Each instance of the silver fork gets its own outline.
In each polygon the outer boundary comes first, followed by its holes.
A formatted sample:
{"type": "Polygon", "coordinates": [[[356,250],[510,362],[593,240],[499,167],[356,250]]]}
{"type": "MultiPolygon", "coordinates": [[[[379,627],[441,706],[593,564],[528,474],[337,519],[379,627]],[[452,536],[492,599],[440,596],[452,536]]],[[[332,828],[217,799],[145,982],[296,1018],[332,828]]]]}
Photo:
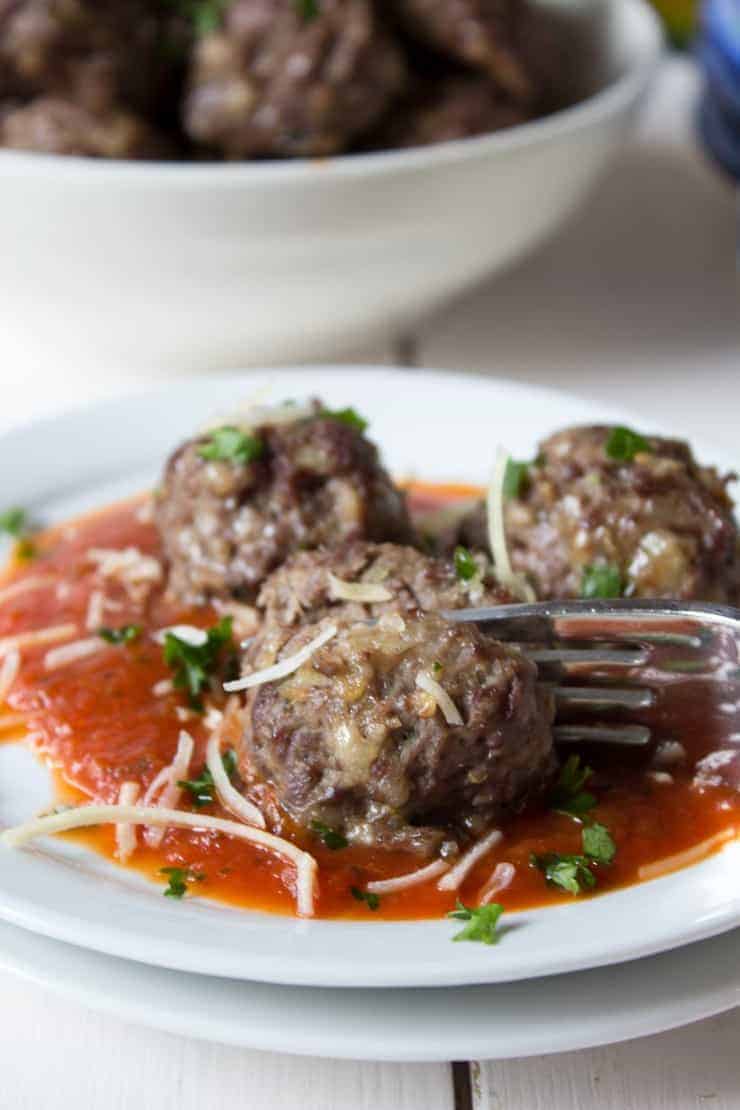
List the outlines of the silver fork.
{"type": "MultiPolygon", "coordinates": [[[[474,623],[500,639],[512,643],[537,664],[541,680],[552,687],[556,700],[555,742],[560,743],[606,743],[639,747],[648,744],[652,736],[651,719],[659,708],[662,722],[670,718],[667,708],[668,696],[677,683],[689,680],[715,683],[709,694],[714,698],[730,684],[738,684],[738,698],[723,703],[736,706],[740,715],[740,609],[694,602],[619,599],[615,600],[582,600],[513,604],[490,608],[445,611],[442,615],[452,622],[474,623]]],[[[738,724],[738,714],[727,713],[720,725],[729,738],[738,724]]]]}

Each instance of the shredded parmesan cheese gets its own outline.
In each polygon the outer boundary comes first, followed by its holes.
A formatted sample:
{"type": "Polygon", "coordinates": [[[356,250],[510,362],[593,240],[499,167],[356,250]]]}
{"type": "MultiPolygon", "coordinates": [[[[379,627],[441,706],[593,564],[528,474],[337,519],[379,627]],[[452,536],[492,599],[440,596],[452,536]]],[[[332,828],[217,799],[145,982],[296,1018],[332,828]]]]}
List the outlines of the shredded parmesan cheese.
{"type": "Polygon", "coordinates": [[[255,394],[252,400],[219,418],[212,420],[205,426],[204,431],[212,431],[223,426],[234,426],[245,432],[260,427],[275,427],[289,424],[311,417],[315,411],[310,404],[295,404],[283,403],[272,405],[254,403],[270,391],[270,387],[266,386],[255,394]]]}
{"type": "Polygon", "coordinates": [[[152,688],[152,694],[156,697],[160,697],[165,696],[173,692],[174,688],[172,679],[166,678],[157,682],[152,688]]]}
{"type": "Polygon", "coordinates": [[[485,905],[490,903],[499,893],[510,885],[514,878],[516,871],[514,865],[509,862],[500,862],[495,867],[489,879],[481,891],[478,900],[478,905],[485,905]]]}
{"type": "Polygon", "coordinates": [[[497,829],[490,832],[467,851],[451,869],[440,880],[437,885],[438,890],[449,891],[457,890],[475,864],[489,851],[502,840],[503,834],[497,829]]]}
{"type": "Polygon", "coordinates": [[[190,646],[197,647],[203,646],[208,641],[208,635],[206,631],[196,626],[182,624],[166,627],[158,630],[152,634],[154,639],[159,643],[164,643],[165,639],[168,634],[172,635],[182,642],[190,646]]]}
{"type": "MultiPolygon", "coordinates": [[[[184,730],[180,730],[175,756],[171,763],[163,768],[149,785],[142,800],[145,806],[154,806],[174,809],[179,803],[182,795],[182,788],[178,786],[178,782],[187,778],[194,745],[193,738],[184,730]]],[[[149,827],[145,830],[144,837],[150,847],[159,847],[166,831],[166,827],[149,827]]]]}
{"type": "Polygon", "coordinates": [[[500,583],[509,589],[511,593],[525,601],[531,602],[535,600],[535,594],[531,587],[521,575],[515,574],[511,565],[506,540],[504,510],[504,486],[509,454],[499,447],[487,496],[487,517],[490,548],[496,575],[500,583]]]}
{"type": "Polygon", "coordinates": [[[104,609],[105,599],[102,590],[93,590],[90,595],[85,622],[85,627],[91,631],[97,631],[103,625],[104,617],[104,609]]]}
{"type": "Polygon", "coordinates": [[[170,826],[199,830],[210,830],[247,841],[287,859],[296,869],[296,898],[298,915],[308,917],[313,916],[317,879],[317,865],[314,858],[288,841],[267,832],[242,823],[211,816],[143,805],[107,805],[89,804],[54,814],[34,819],[0,833],[0,841],[9,847],[19,847],[35,838],[98,824],[141,824],[165,829],[170,826]]]}
{"type": "Polygon", "coordinates": [[[227,810],[247,823],[265,829],[265,820],[259,809],[240,794],[230,782],[223,765],[220,748],[220,736],[215,732],[209,739],[206,750],[206,765],[211,774],[219,801],[227,810]]]}
{"type": "Polygon", "coordinates": [[[48,651],[44,657],[44,670],[51,671],[69,665],[81,659],[98,652],[108,647],[105,641],[98,637],[76,641],[48,651]]]}
{"type": "Polygon", "coordinates": [[[68,639],[76,634],[78,630],[76,624],[68,623],[0,638],[0,657],[4,657],[10,652],[17,649],[31,648],[68,639]]]}
{"type": "Polygon", "coordinates": [[[449,865],[443,860],[439,859],[422,868],[407,874],[390,879],[373,881],[367,883],[365,888],[368,892],[380,895],[393,893],[419,885],[423,884],[435,878],[448,869],[449,865]]]}
{"type": "MultiPolygon", "coordinates": [[[[136,849],[136,825],[121,823],[116,826],[115,834],[117,855],[120,862],[125,863],[136,849]]],[[[121,784],[118,797],[118,804],[122,806],[131,806],[136,802],[139,796],[140,788],[138,783],[131,781],[127,781],[121,784]]]]}
{"type": "Polygon", "coordinates": [[[674,778],[672,774],[662,771],[646,771],[646,777],[656,784],[669,785],[674,783],[674,778]]]}
{"type": "Polygon", "coordinates": [[[329,573],[330,597],[334,600],[352,601],[369,604],[384,602],[391,600],[393,595],[387,588],[379,584],[368,582],[348,582],[337,577],[333,573],[329,573]]]}
{"type": "Polygon", "coordinates": [[[656,878],[701,861],[722,845],[736,837],[736,830],[729,828],[722,831],[694,846],[686,850],[642,866],[638,870],[638,878],[642,881],[656,878]]]}
{"type": "Polygon", "coordinates": [[[98,573],[104,578],[114,579],[125,588],[133,600],[140,601],[154,585],[163,579],[163,569],[161,564],[155,557],[144,554],[138,548],[130,547],[123,549],[114,549],[92,548],[87,553],[88,560],[96,564],[98,573]]]}
{"type": "Polygon", "coordinates": [[[152,495],[147,495],[136,510],[135,515],[138,522],[145,524],[152,523],[154,519],[154,499],[152,495]]]}
{"type": "Polygon", "coordinates": [[[430,695],[436,703],[447,723],[454,726],[460,726],[464,724],[462,716],[451,698],[441,685],[426,672],[420,672],[416,677],[416,685],[430,695]]]}
{"type": "Polygon", "coordinates": [[[333,624],[329,624],[323,631],[296,653],[268,667],[250,674],[241,678],[224,684],[223,689],[229,693],[243,690],[281,679],[295,672],[305,663],[325,644],[337,634],[337,627],[333,624]]]}
{"type": "Polygon", "coordinates": [[[57,579],[48,575],[34,575],[22,579],[0,590],[0,605],[15,598],[24,593],[44,588],[49,588],[57,584],[57,579]]]}
{"type": "Polygon", "coordinates": [[[0,703],[4,703],[6,700],[19,671],[21,658],[20,653],[17,648],[8,652],[0,669],[0,703]]]}

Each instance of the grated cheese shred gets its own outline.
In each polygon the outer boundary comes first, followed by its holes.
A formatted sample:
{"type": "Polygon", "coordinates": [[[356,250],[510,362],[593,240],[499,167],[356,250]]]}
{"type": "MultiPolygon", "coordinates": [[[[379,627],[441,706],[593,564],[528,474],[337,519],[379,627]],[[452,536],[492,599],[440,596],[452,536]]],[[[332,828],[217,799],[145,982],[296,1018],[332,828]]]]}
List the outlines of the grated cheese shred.
{"type": "Polygon", "coordinates": [[[50,588],[57,585],[58,581],[55,577],[48,575],[32,575],[11,584],[0,590],[0,605],[17,597],[25,593],[45,588],[50,588]]]}
{"type": "Polygon", "coordinates": [[[510,886],[516,874],[516,869],[514,865],[509,862],[501,862],[497,864],[487,882],[481,891],[478,900],[478,905],[484,905],[488,904],[503,890],[510,886]]]}
{"type": "Polygon", "coordinates": [[[44,668],[49,672],[71,664],[81,659],[97,653],[109,646],[99,636],[76,641],[48,651],[44,657],[44,668]]]}
{"type": "Polygon", "coordinates": [[[666,875],[682,868],[701,861],[722,845],[734,839],[737,834],[735,828],[728,828],[723,830],[694,846],[686,850],[642,866],[638,868],[638,877],[640,881],[653,879],[666,875]]]}
{"type": "MultiPolygon", "coordinates": [[[[176,752],[171,763],[162,768],[149,785],[142,800],[144,806],[152,806],[173,809],[179,804],[183,790],[176,783],[187,778],[194,745],[193,739],[188,732],[183,729],[179,734],[176,752]]],[[[144,838],[149,846],[158,848],[164,837],[167,828],[154,825],[145,829],[144,838]]]]}
{"type": "Polygon", "coordinates": [[[77,624],[67,623],[0,638],[0,657],[4,657],[10,652],[43,645],[69,639],[78,632],[77,624]]]}
{"type": "Polygon", "coordinates": [[[3,661],[2,667],[0,669],[0,703],[5,703],[19,672],[21,659],[19,650],[16,648],[8,652],[3,661]]]}
{"type": "Polygon", "coordinates": [[[296,898],[298,915],[306,917],[313,916],[317,882],[317,865],[314,858],[288,841],[267,832],[242,823],[211,816],[143,805],[89,804],[59,813],[36,818],[18,826],[4,830],[0,837],[0,842],[11,848],[20,847],[35,838],[98,824],[141,824],[165,829],[170,826],[198,830],[210,830],[244,840],[288,860],[296,869],[296,898]]]}
{"type": "Polygon", "coordinates": [[[223,689],[230,693],[252,688],[269,682],[278,680],[295,672],[305,663],[323,646],[337,634],[337,627],[333,623],[324,628],[322,632],[297,652],[264,669],[256,671],[239,679],[224,684],[223,689]]]}
{"type": "Polygon", "coordinates": [[[365,888],[367,892],[380,895],[398,892],[430,881],[449,869],[449,865],[443,860],[438,859],[426,866],[413,872],[393,878],[368,882],[365,888]]]}
{"type": "Polygon", "coordinates": [[[237,791],[230,781],[225,771],[221,754],[221,739],[218,732],[214,732],[209,739],[206,750],[206,765],[212,776],[217,796],[222,805],[234,815],[249,824],[265,829],[265,820],[260,810],[237,791]]]}
{"type": "Polygon", "coordinates": [[[330,598],[334,600],[341,600],[358,602],[368,604],[379,603],[392,600],[393,596],[392,592],[385,587],[378,583],[364,582],[349,582],[329,573],[330,598]]]}
{"type": "Polygon", "coordinates": [[[437,888],[442,891],[452,891],[457,890],[476,863],[503,839],[503,835],[500,830],[495,829],[485,836],[468,850],[457,862],[438,882],[437,888]]]}
{"type": "Polygon", "coordinates": [[[524,577],[515,573],[512,568],[506,541],[504,509],[504,488],[507,466],[510,457],[504,449],[499,446],[497,453],[486,500],[489,542],[495,573],[500,583],[509,589],[513,595],[531,603],[536,600],[534,591],[524,577]]]}
{"type": "MultiPolygon", "coordinates": [[[[137,834],[136,825],[129,823],[116,824],[115,834],[117,855],[120,862],[125,863],[135,851],[137,844],[137,834]]],[[[118,804],[122,806],[131,806],[138,800],[140,789],[138,782],[126,781],[121,784],[118,797],[118,804]]]]}
{"type": "Polygon", "coordinates": [[[420,672],[416,677],[416,685],[432,697],[447,723],[453,726],[462,726],[464,722],[460,712],[451,698],[441,685],[426,672],[420,672]]]}

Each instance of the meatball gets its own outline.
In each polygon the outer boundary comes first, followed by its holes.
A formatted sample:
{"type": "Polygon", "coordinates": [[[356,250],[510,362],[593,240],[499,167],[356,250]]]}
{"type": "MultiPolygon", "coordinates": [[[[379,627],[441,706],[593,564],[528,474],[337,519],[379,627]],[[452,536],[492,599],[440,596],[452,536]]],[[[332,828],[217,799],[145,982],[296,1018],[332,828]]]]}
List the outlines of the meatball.
{"type": "Polygon", "coordinates": [[[222,27],[203,37],[195,48],[184,110],[184,127],[190,139],[231,159],[259,156],[321,156],[337,152],[375,125],[404,83],[405,67],[399,48],[382,27],[369,0],[232,0],[225,12],[222,27]]]}
{"type": "Polygon", "coordinates": [[[522,49],[523,25],[526,9],[522,0],[394,0],[390,6],[411,36],[466,65],[485,72],[508,94],[516,100],[528,102],[534,98],[536,90],[522,49]]]}
{"type": "Polygon", "coordinates": [[[435,613],[386,613],[373,623],[338,617],[294,630],[270,623],[248,650],[248,668],[259,668],[297,652],[333,622],[338,632],[291,676],[254,688],[247,698],[245,735],[239,760],[245,779],[257,772],[270,783],[284,809],[303,827],[318,821],[341,831],[352,842],[430,853],[449,835],[479,834],[491,821],[517,810],[546,787],[554,766],[551,698],[537,683],[536,667],[515,650],[481,634],[475,626],[450,624],[435,613]]]}
{"type": "Polygon", "coordinates": [[[187,602],[230,597],[252,603],[264,579],[294,551],[362,539],[411,542],[414,536],[403,496],[381,465],[377,450],[354,422],[347,422],[345,413],[329,414],[317,405],[290,423],[262,425],[242,434],[235,428],[222,429],[184,444],[168,462],[156,506],[156,518],[170,570],[170,591],[187,602]],[[237,450],[240,443],[251,449],[252,455],[237,450]]]}
{"type": "Polygon", "coordinates": [[[168,157],[171,152],[171,145],[143,120],[125,111],[110,111],[100,114],[94,114],[81,105],[56,97],[39,97],[26,105],[12,108],[0,113],[0,146],[14,149],[47,153],[114,158],[149,158],[168,157]]]}
{"type": "Polygon", "coordinates": [[[404,614],[420,610],[432,611],[458,609],[474,605],[491,606],[512,601],[512,596],[491,577],[485,561],[481,559],[477,573],[466,580],[459,577],[450,561],[429,556],[411,547],[387,543],[379,544],[356,542],[337,550],[329,549],[296,553],[268,578],[259,594],[258,604],[265,612],[265,620],[285,626],[316,621],[336,613],[358,620],[394,612],[404,614]],[[347,600],[358,587],[368,589],[367,600],[347,600]]]}
{"type": "MultiPolygon", "coordinates": [[[[528,576],[540,599],[588,596],[594,567],[603,568],[601,596],[666,597],[732,603],[737,596],[740,566],[737,529],[727,486],[733,476],[720,476],[715,469],[697,464],[687,443],[651,436],[637,436],[625,429],[597,426],[569,428],[552,436],[542,444],[537,458],[529,467],[518,497],[506,501],[505,514],[507,539],[513,569],[528,576]]],[[[485,543],[485,510],[479,506],[463,524],[459,538],[473,546],[485,543]]]]}
{"type": "Polygon", "coordinates": [[[497,85],[486,77],[460,75],[436,81],[423,82],[409,98],[393,114],[378,134],[374,145],[384,148],[404,148],[470,137],[496,131],[525,121],[530,116],[525,109],[503,95],[497,85]]]}

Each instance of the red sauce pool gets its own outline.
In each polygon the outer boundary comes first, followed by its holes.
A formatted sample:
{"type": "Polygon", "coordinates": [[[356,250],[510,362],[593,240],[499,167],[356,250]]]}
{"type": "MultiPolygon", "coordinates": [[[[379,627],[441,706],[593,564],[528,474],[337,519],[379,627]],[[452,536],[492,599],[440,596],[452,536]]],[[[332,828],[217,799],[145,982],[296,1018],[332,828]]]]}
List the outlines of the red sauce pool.
{"type": "MultiPolygon", "coordinates": [[[[105,613],[105,625],[142,624],[145,633],[131,645],[113,646],[49,673],[42,662],[51,645],[24,651],[21,671],[8,699],[9,711],[24,715],[33,747],[52,770],[62,798],[116,802],[121,782],[134,780],[144,789],[162,767],[172,761],[180,728],[187,728],[197,744],[189,776],[199,774],[209,733],[198,715],[181,722],[175,709],[186,706],[182,693],[154,696],[154,684],[171,676],[150,631],[179,622],[209,626],[219,618],[210,608],[183,610],[167,603],[158,587],[143,605],[134,605],[123,589],[106,582],[105,595],[117,607],[105,613]]],[[[598,894],[636,882],[639,867],[692,847],[720,832],[737,826],[740,804],[736,793],[720,788],[698,790],[690,783],[693,762],[715,746],[706,726],[706,697],[699,683],[688,682],[685,709],[686,726],[678,737],[689,752],[687,767],[673,771],[673,784],[658,784],[646,777],[645,755],[588,753],[588,762],[595,768],[596,819],[609,827],[618,852],[612,865],[598,867],[598,894]]],[[[137,548],[144,553],[159,554],[155,526],[141,519],[139,499],[114,506],[38,536],[36,558],[10,566],[0,589],[25,578],[49,576],[49,583],[0,602],[0,637],[71,622],[79,626],[75,638],[83,638],[90,593],[101,585],[86,554],[90,548],[137,548]]],[[[292,868],[266,851],[212,832],[170,829],[159,850],[148,848],[139,836],[139,846],[128,865],[166,886],[161,867],[182,866],[206,876],[190,890],[231,904],[287,914],[294,913],[292,868]]],[[[472,905],[496,862],[505,860],[517,866],[513,883],[496,898],[509,910],[560,902],[570,896],[547,886],[541,873],[528,864],[531,852],[580,852],[580,826],[569,818],[546,811],[524,813],[506,825],[504,841],[471,872],[458,895],[472,905]]],[[[349,892],[372,879],[392,877],[419,868],[416,856],[354,847],[330,852],[313,836],[285,824],[279,831],[309,850],[319,861],[318,917],[367,918],[372,912],[349,892]]],[[[384,897],[372,917],[391,919],[439,917],[454,906],[455,897],[428,885],[384,897]]],[[[476,494],[476,487],[410,485],[411,509],[422,513],[476,494]]],[[[115,860],[114,832],[110,826],[66,834],[115,860]]],[[[229,817],[215,803],[201,812],[229,817]]]]}

